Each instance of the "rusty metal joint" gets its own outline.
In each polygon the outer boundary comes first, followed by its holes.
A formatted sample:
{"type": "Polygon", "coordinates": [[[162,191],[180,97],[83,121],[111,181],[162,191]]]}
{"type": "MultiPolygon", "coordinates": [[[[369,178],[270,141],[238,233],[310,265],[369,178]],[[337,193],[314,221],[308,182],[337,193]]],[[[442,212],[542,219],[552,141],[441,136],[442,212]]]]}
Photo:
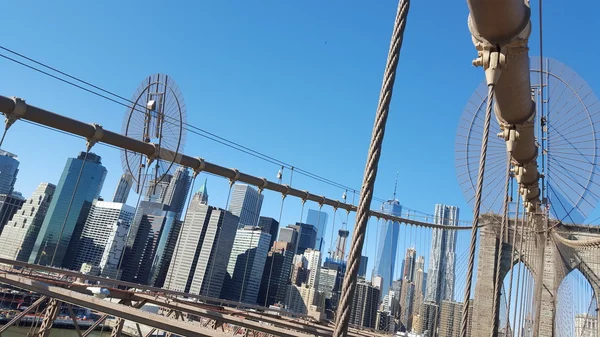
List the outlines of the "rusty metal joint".
{"type": "Polygon", "coordinates": [[[7,129],[16,121],[25,115],[27,109],[27,105],[24,100],[18,97],[11,97],[14,103],[14,107],[12,112],[8,113],[5,113],[6,118],[5,123],[5,128],[7,129]]]}
{"type": "Polygon", "coordinates": [[[88,152],[97,142],[102,140],[104,133],[103,127],[101,125],[94,123],[91,124],[94,129],[94,134],[90,137],[86,139],[86,144],[88,152]]]}
{"type": "Polygon", "coordinates": [[[192,170],[194,171],[193,176],[195,177],[201,172],[205,169],[206,163],[204,159],[199,157],[195,158],[199,161],[199,165],[195,168],[192,170]]]}
{"type": "Polygon", "coordinates": [[[230,169],[234,172],[234,176],[231,178],[230,179],[230,185],[232,185],[236,182],[237,182],[240,176],[240,171],[234,168],[232,169],[230,169]]]}
{"type": "Polygon", "coordinates": [[[155,159],[159,158],[160,153],[160,149],[158,145],[154,143],[148,143],[151,144],[154,148],[154,153],[151,155],[147,156],[147,165],[150,166],[150,165],[155,159]]]}

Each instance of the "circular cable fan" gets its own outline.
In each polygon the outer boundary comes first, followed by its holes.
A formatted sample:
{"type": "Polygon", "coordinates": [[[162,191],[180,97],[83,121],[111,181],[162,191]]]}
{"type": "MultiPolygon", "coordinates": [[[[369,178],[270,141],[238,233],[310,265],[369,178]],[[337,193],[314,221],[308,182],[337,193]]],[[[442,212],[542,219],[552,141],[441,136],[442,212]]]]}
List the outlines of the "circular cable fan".
{"type": "Polygon", "coordinates": [[[147,167],[147,158],[139,153],[123,150],[121,154],[123,170],[131,175],[137,186],[137,193],[139,193],[145,181],[145,174],[149,171],[155,186],[168,175],[172,173],[176,164],[174,161],[177,155],[183,151],[186,137],[186,107],[182,96],[177,85],[168,75],[160,74],[155,74],[150,76],[141,83],[131,100],[135,103],[127,109],[123,123],[122,133],[127,136],[144,142],[156,144],[160,149],[169,150],[166,158],[157,158],[147,167]]]}
{"type": "MultiPolygon", "coordinates": [[[[586,82],[567,66],[553,59],[544,59],[543,73],[540,69],[540,58],[531,58],[530,64],[532,96],[536,103],[537,109],[535,125],[536,139],[539,147],[538,166],[545,179],[539,181],[545,191],[551,215],[558,220],[575,223],[582,223],[600,200],[600,178],[596,167],[598,160],[599,138],[596,129],[600,127],[600,106],[596,97],[586,82]],[[544,106],[544,116],[539,112],[542,105],[544,106]],[[543,89],[540,84],[543,76],[543,89]],[[543,103],[541,96],[543,90],[543,103]]],[[[478,87],[469,100],[462,114],[457,131],[455,147],[455,162],[459,184],[468,202],[473,206],[477,179],[485,111],[487,103],[487,86],[484,80],[478,87]]],[[[505,172],[506,148],[504,140],[495,136],[501,131],[497,119],[492,115],[482,197],[482,212],[501,210],[505,193],[505,172]]],[[[516,182],[512,188],[516,191],[516,182]]]]}

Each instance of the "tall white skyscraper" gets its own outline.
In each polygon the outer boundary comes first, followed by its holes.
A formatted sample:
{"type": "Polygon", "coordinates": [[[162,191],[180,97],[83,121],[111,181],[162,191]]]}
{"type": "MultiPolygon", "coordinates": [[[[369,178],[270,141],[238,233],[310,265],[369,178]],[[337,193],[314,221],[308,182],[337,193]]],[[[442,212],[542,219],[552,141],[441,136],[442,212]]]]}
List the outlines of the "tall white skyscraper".
{"type": "Polygon", "coordinates": [[[6,151],[0,150],[0,194],[10,194],[13,192],[15,183],[17,178],[19,162],[16,155],[6,151]]]}
{"type": "MultiPolygon", "coordinates": [[[[427,283],[425,297],[425,302],[433,302],[439,304],[443,301],[454,301],[455,272],[455,255],[457,232],[455,231],[440,229],[433,229],[427,277],[427,283]]],[[[451,226],[458,226],[459,210],[456,206],[450,206],[439,204],[435,205],[434,223],[437,224],[451,226]]]]}
{"type": "Polygon", "coordinates": [[[237,230],[227,269],[229,277],[224,283],[221,293],[221,297],[227,299],[247,303],[256,304],[266,259],[269,248],[269,243],[271,238],[270,234],[263,232],[260,228],[248,226],[237,230]]]}
{"type": "MultiPolygon", "coordinates": [[[[78,250],[72,268],[76,270],[80,269],[82,264],[87,263],[91,265],[99,267],[101,271],[106,268],[116,270],[120,260],[125,243],[128,231],[135,213],[135,208],[121,203],[102,201],[97,199],[93,201],[88,217],[85,222],[79,241],[78,250]],[[100,266],[103,261],[104,265],[100,266]]],[[[113,274],[112,270],[109,274],[113,274]]]]}
{"type": "Polygon", "coordinates": [[[131,189],[132,185],[133,178],[131,174],[126,173],[121,176],[113,197],[113,202],[118,203],[126,203],[131,189]]]}
{"type": "Polygon", "coordinates": [[[174,256],[165,280],[164,288],[172,290],[218,298],[220,295],[235,237],[239,219],[228,211],[210,206],[204,203],[205,188],[203,187],[193,196],[175,249],[174,256]]]}
{"type": "Polygon", "coordinates": [[[318,288],[320,271],[321,267],[321,252],[317,250],[307,249],[303,254],[307,261],[308,277],[307,282],[307,286],[313,288],[318,288]]]}
{"type": "Polygon", "coordinates": [[[230,212],[240,218],[240,228],[247,226],[257,226],[262,205],[264,195],[258,193],[258,191],[249,185],[241,184],[234,184],[230,203],[228,207],[230,212]]]}
{"type": "Polygon", "coordinates": [[[41,183],[36,189],[31,196],[7,224],[0,235],[0,257],[8,259],[13,259],[24,262],[28,261],[34,245],[54,194],[56,186],[49,183],[41,183]]]}

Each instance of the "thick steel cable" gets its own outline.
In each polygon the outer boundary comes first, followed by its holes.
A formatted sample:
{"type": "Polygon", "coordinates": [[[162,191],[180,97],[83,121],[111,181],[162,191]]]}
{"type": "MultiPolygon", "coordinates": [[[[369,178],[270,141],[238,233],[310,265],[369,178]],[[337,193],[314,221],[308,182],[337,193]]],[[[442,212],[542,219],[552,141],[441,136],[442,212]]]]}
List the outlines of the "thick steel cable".
{"type": "Polygon", "coordinates": [[[491,337],[495,336],[498,328],[499,319],[495,320],[498,313],[498,307],[497,303],[500,292],[500,284],[501,264],[505,230],[508,232],[508,218],[509,196],[509,190],[511,178],[510,168],[511,164],[511,154],[507,152],[506,167],[505,191],[504,202],[503,200],[504,207],[498,243],[498,247],[496,269],[496,274],[494,286],[492,317],[492,324],[490,334],[491,337]]]}
{"type": "Polygon", "coordinates": [[[79,185],[81,177],[87,161],[88,154],[89,154],[92,147],[88,146],[83,159],[82,163],[76,182],[69,204],[66,211],[65,217],[58,236],[58,240],[55,247],[50,263],[50,266],[53,266],[56,255],[64,232],[71,208],[75,198],[79,185]]]}
{"type": "Polygon", "coordinates": [[[489,134],[494,96],[494,84],[490,84],[488,88],[487,103],[481,147],[478,178],[476,189],[474,212],[471,237],[470,243],[469,260],[467,270],[463,307],[461,321],[460,337],[466,337],[468,324],[469,305],[469,301],[471,294],[471,290],[473,274],[475,254],[477,239],[477,231],[479,224],[482,196],[483,184],[488,143],[489,134]]]}
{"type": "Polygon", "coordinates": [[[343,285],[340,303],[336,317],[336,326],[332,337],[343,337],[347,335],[352,303],[357,281],[357,275],[363,246],[365,238],[366,227],[369,219],[369,214],[381,151],[389,109],[390,102],[393,94],[393,90],[403,37],[409,8],[410,0],[400,0],[398,7],[386,65],[382,87],[380,94],[374,127],[365,169],[359,202],[356,215],[356,223],[353,233],[353,238],[349,255],[347,269],[343,285]]]}

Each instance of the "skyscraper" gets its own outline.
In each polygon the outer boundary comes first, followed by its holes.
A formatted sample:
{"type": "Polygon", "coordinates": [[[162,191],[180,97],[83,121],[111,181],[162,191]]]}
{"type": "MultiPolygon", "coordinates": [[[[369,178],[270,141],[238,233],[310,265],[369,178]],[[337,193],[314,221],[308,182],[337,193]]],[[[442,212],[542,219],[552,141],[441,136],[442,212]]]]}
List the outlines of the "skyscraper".
{"type": "Polygon", "coordinates": [[[55,185],[48,183],[41,183],[36,189],[31,196],[7,224],[0,235],[0,257],[8,259],[14,259],[20,261],[27,262],[31,253],[49,206],[52,200],[56,187],[55,185]]]}
{"type": "Polygon", "coordinates": [[[13,191],[11,194],[0,194],[0,234],[8,222],[13,216],[22,206],[25,201],[22,195],[18,192],[13,191]]]}
{"type": "Polygon", "coordinates": [[[306,249],[312,249],[315,245],[317,236],[317,232],[315,226],[308,224],[301,223],[297,223],[294,225],[288,225],[289,228],[293,228],[295,231],[299,233],[298,236],[299,238],[297,244],[297,249],[296,254],[303,254],[306,249]]]}
{"type": "Polygon", "coordinates": [[[258,226],[263,232],[268,233],[271,235],[271,239],[269,244],[269,248],[270,248],[274,245],[273,244],[277,238],[277,234],[279,230],[279,222],[273,218],[260,216],[262,217],[259,218],[259,222],[258,226]]]}
{"type": "Polygon", "coordinates": [[[16,155],[6,151],[0,150],[0,194],[4,194],[9,195],[13,192],[15,183],[17,178],[19,162],[16,155]]]}
{"type": "Polygon", "coordinates": [[[69,158],[66,164],[56,189],[47,213],[32,251],[29,262],[48,266],[53,261],[53,265],[62,267],[64,258],[71,241],[74,232],[76,233],[82,229],[86,219],[93,200],[98,198],[107,173],[106,167],[102,166],[101,157],[93,153],[81,152],[77,158],[69,158]],[[76,189],[80,171],[81,175],[76,189]]]}
{"type": "Polygon", "coordinates": [[[256,304],[267,255],[269,249],[270,235],[261,231],[258,227],[248,226],[237,230],[227,269],[227,273],[229,277],[226,277],[221,293],[221,298],[247,303],[256,304]]]}
{"type": "MultiPolygon", "coordinates": [[[[372,276],[381,276],[383,279],[382,289],[381,294],[387,294],[388,290],[392,283],[394,275],[394,270],[396,263],[397,247],[399,239],[399,233],[400,225],[398,222],[384,221],[379,228],[379,247],[376,253],[375,262],[372,276]]],[[[383,213],[399,216],[401,215],[402,207],[399,202],[399,200],[387,200],[382,207],[383,213]]]]}
{"type": "Polygon", "coordinates": [[[408,248],[406,251],[406,255],[404,260],[403,279],[409,280],[410,282],[414,281],[414,277],[416,262],[416,250],[413,248],[408,248]]]}
{"type": "MultiPolygon", "coordinates": [[[[162,203],[169,206],[169,211],[176,213],[176,219],[179,220],[181,216],[187,198],[191,183],[191,177],[188,169],[183,166],[179,166],[176,170],[166,189],[162,203]]],[[[208,197],[207,193],[205,197],[208,197]]]]}
{"type": "Polygon", "coordinates": [[[306,223],[315,226],[317,233],[315,246],[313,248],[317,250],[322,251],[325,245],[324,240],[325,235],[327,226],[328,214],[325,212],[320,211],[311,209],[309,209],[307,215],[306,219],[306,223]]]}
{"type": "Polygon", "coordinates": [[[121,203],[101,201],[97,199],[93,201],[90,211],[83,228],[72,269],[76,270],[80,270],[82,264],[87,263],[97,267],[102,271],[106,266],[100,264],[103,259],[106,264],[110,264],[109,268],[118,266],[121,255],[115,253],[115,251],[122,252],[126,237],[136,210],[132,207],[121,203]],[[115,239],[122,241],[115,243],[115,239]],[[110,260],[108,256],[114,256],[110,260]],[[113,261],[116,257],[117,261],[113,261]]]}
{"type": "Polygon", "coordinates": [[[248,185],[242,184],[234,184],[231,199],[228,208],[230,212],[240,218],[240,228],[247,226],[256,226],[258,222],[264,196],[263,194],[259,194],[257,190],[248,185]]]}
{"type": "Polygon", "coordinates": [[[368,263],[368,257],[366,256],[361,256],[358,273],[358,276],[366,278],[367,269],[368,263]]]}
{"type": "Polygon", "coordinates": [[[197,192],[197,196],[195,196],[200,204],[208,205],[208,197],[209,197],[207,189],[207,179],[205,179],[204,183],[199,189],[197,192]]]}
{"type": "MultiPolygon", "coordinates": [[[[430,252],[425,300],[427,302],[432,302],[440,305],[442,301],[454,301],[455,265],[456,231],[441,229],[433,229],[432,233],[431,248],[430,252]]],[[[435,224],[451,226],[458,226],[459,208],[452,206],[448,206],[436,203],[434,219],[435,224]]]]}
{"type": "Polygon", "coordinates": [[[220,295],[234,241],[239,219],[228,211],[210,206],[206,204],[206,190],[204,185],[192,198],[186,215],[185,220],[175,251],[176,257],[170,265],[164,285],[166,289],[218,298],[220,295]]]}
{"type": "Polygon", "coordinates": [[[333,259],[342,260],[346,259],[345,258],[345,251],[347,244],[347,239],[349,235],[349,231],[347,230],[340,229],[339,231],[338,229],[338,235],[335,252],[333,254],[333,259]]]}
{"type": "Polygon", "coordinates": [[[285,248],[280,248],[277,246],[284,246],[283,242],[281,245],[277,244],[273,245],[271,250],[268,254],[265,265],[262,278],[261,286],[257,302],[260,305],[267,306],[277,303],[285,303],[286,299],[287,285],[290,279],[293,255],[293,251],[286,248],[290,248],[289,245],[285,248]]]}
{"type": "Polygon", "coordinates": [[[380,289],[363,280],[359,279],[356,288],[351,307],[350,324],[356,325],[368,328],[375,328],[377,312],[381,295],[380,289]]]}
{"type": "Polygon", "coordinates": [[[121,203],[125,204],[127,200],[132,186],[132,182],[133,178],[131,174],[126,173],[121,176],[113,197],[113,202],[117,203],[121,203]]]}

